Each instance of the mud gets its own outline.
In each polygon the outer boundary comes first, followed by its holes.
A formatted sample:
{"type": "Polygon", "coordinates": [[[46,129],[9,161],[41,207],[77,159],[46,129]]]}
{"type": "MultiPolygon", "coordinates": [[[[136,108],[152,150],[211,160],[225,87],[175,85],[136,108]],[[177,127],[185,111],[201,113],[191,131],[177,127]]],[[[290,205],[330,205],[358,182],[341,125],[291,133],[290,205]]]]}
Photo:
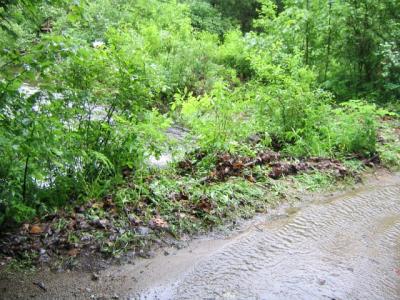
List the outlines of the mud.
{"type": "Polygon", "coordinates": [[[282,206],[266,215],[259,216],[228,235],[213,235],[189,242],[187,247],[181,250],[165,249],[152,259],[134,260],[134,264],[110,267],[100,273],[96,281],[90,273],[53,273],[45,271],[26,276],[16,275],[10,276],[3,273],[0,277],[0,298],[5,299],[110,299],[118,297],[122,299],[400,299],[400,175],[379,174],[379,178],[372,179],[353,191],[326,197],[310,197],[293,205],[282,206]],[[43,283],[46,290],[41,289],[38,283],[43,283]]]}

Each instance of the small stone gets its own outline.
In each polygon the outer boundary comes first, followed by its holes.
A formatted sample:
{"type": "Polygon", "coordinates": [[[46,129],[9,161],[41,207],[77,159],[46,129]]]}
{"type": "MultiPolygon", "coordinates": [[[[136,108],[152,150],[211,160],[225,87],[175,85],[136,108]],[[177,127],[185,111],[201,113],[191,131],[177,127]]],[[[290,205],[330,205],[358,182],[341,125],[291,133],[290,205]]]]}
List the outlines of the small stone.
{"type": "Polygon", "coordinates": [[[169,252],[165,250],[164,253],[165,256],[167,256],[171,254],[169,252]]]}
{"type": "Polygon", "coordinates": [[[98,220],[96,223],[96,226],[101,229],[106,229],[109,224],[109,221],[106,219],[100,219],[102,220],[98,220]]]}
{"type": "Polygon", "coordinates": [[[43,282],[34,282],[34,285],[38,286],[39,288],[46,292],[47,290],[47,289],[44,284],[43,282]]]}
{"type": "Polygon", "coordinates": [[[150,233],[150,229],[148,227],[140,226],[136,228],[136,231],[139,235],[146,236],[150,233]]]}
{"type": "Polygon", "coordinates": [[[94,281],[98,281],[99,279],[99,274],[95,273],[93,273],[91,279],[94,281]]]}
{"type": "Polygon", "coordinates": [[[119,296],[116,294],[115,293],[112,297],[112,299],[119,299],[119,296]]]}
{"type": "Polygon", "coordinates": [[[156,254],[154,251],[150,250],[149,252],[148,250],[147,257],[149,258],[153,258],[157,255],[156,254]]]}

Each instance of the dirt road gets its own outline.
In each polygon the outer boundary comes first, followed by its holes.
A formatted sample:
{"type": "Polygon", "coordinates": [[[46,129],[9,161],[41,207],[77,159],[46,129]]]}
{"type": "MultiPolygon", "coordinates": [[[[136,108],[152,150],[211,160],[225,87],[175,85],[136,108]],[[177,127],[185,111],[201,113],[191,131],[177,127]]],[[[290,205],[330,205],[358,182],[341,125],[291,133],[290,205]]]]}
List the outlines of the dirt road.
{"type": "MultiPolygon", "coordinates": [[[[20,294],[7,292],[2,295],[29,296],[40,299],[84,299],[103,296],[107,299],[118,296],[122,299],[400,299],[400,175],[388,175],[344,195],[317,199],[301,203],[296,207],[259,217],[251,222],[248,226],[226,238],[198,240],[181,250],[167,250],[167,256],[162,253],[153,259],[139,261],[134,265],[116,266],[101,272],[99,281],[93,282],[88,274],[77,273],[44,275],[39,279],[47,284],[47,292],[35,290],[33,286],[27,287],[26,280],[20,283],[20,294]]],[[[0,281],[0,288],[4,287],[6,281],[0,281]]]]}

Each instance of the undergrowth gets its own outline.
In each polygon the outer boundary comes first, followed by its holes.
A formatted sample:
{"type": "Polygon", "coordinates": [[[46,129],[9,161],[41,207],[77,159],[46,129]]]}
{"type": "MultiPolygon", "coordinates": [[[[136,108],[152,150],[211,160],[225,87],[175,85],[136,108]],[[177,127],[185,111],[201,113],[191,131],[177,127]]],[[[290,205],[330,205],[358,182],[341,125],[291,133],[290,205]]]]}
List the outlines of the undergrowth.
{"type": "Polygon", "coordinates": [[[368,1],[370,11],[358,11],[366,6],[351,2],[329,1],[304,9],[298,1],[229,1],[230,5],[217,1],[106,0],[84,1],[0,1],[0,227],[6,236],[1,251],[13,251],[7,243],[18,243],[16,252],[39,253],[44,242],[49,242],[55,253],[75,257],[83,248],[93,246],[95,251],[115,255],[136,247],[148,246],[156,235],[168,234],[174,237],[210,229],[238,217],[248,217],[262,211],[289,191],[288,181],[298,190],[317,191],[352,177],[368,168],[380,165],[394,170],[400,168],[400,152],[398,107],[399,33],[389,12],[395,11],[390,2],[368,1]],[[180,158],[165,170],[155,169],[148,162],[166,153],[180,158]],[[189,134],[179,143],[171,142],[166,132],[177,122],[186,128],[189,134]],[[364,19],[353,16],[364,16],[377,30],[365,30],[364,19]],[[28,246],[13,239],[11,233],[22,235],[28,246]]]}

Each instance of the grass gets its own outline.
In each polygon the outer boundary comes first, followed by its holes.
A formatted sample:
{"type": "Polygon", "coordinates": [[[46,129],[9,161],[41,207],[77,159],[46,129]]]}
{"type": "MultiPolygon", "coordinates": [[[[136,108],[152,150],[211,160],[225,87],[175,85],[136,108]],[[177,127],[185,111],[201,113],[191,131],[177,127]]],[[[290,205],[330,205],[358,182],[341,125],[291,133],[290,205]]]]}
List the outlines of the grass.
{"type": "Polygon", "coordinates": [[[380,156],[382,163],[382,165],[391,170],[396,171],[400,170],[400,121],[399,117],[394,119],[385,121],[380,123],[379,134],[380,141],[382,142],[378,143],[377,150],[380,156]]]}

